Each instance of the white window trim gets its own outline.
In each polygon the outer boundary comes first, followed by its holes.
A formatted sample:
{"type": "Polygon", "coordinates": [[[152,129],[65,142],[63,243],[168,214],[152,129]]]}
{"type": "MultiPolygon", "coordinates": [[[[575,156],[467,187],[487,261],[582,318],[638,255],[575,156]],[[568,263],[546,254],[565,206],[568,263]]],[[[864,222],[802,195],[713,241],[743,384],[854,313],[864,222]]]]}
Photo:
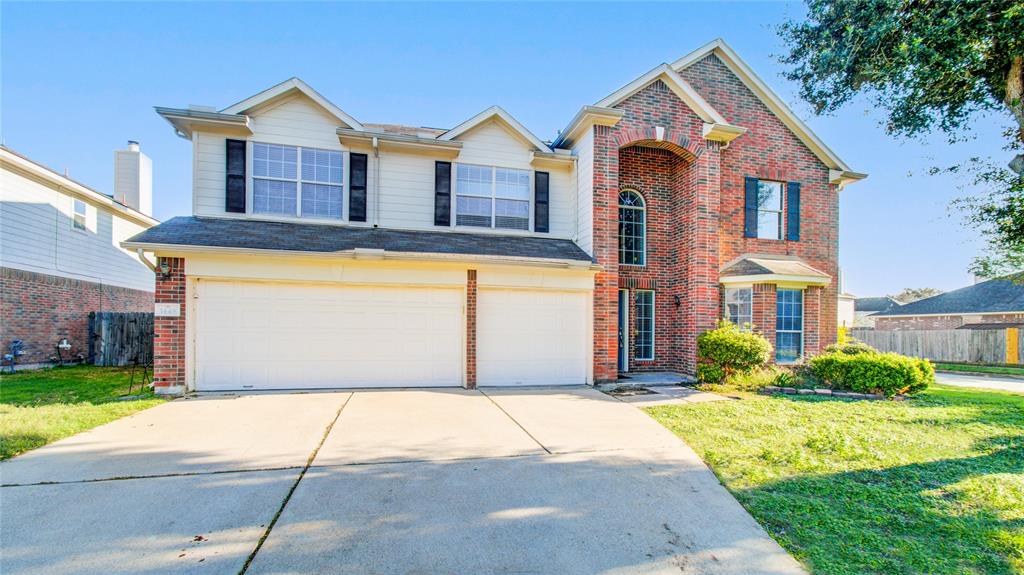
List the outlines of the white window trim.
{"type": "MultiPolygon", "coordinates": [[[[648,235],[647,202],[646,198],[638,190],[626,187],[620,190],[616,197],[616,208],[617,224],[619,224],[619,210],[624,209],[631,209],[643,212],[644,217],[642,238],[644,247],[641,254],[641,263],[620,263],[617,265],[635,267],[639,268],[646,267],[646,256],[648,249],[648,235]],[[643,203],[642,207],[630,206],[622,206],[619,200],[619,196],[624,192],[631,192],[637,195],[643,203]]],[[[618,248],[621,248],[621,236],[616,235],[620,245],[618,248]]],[[[618,258],[621,250],[617,248],[616,252],[618,258]]]]}
{"type": "MultiPolygon", "coordinates": [[[[321,148],[296,144],[265,141],[248,140],[246,144],[246,215],[269,220],[276,220],[285,219],[290,221],[298,219],[309,222],[337,223],[341,222],[348,223],[349,217],[349,151],[327,148],[321,148]],[[342,157],[342,172],[341,195],[342,209],[340,217],[302,216],[302,150],[304,149],[319,150],[341,153],[342,157]],[[292,147],[297,148],[296,165],[296,180],[261,176],[257,177],[254,173],[254,148],[255,144],[274,145],[292,147]],[[256,179],[275,181],[294,182],[296,186],[296,214],[264,213],[255,212],[254,197],[254,183],[256,179]]],[[[370,211],[370,186],[368,173],[367,198],[367,215],[369,221],[370,211]]],[[[310,180],[310,184],[338,185],[334,183],[314,181],[310,180]]]]}
{"type": "Polygon", "coordinates": [[[71,226],[72,230],[82,233],[87,233],[90,229],[90,206],[86,201],[71,196],[71,226]],[[76,211],[76,204],[80,202],[84,207],[84,212],[80,214],[80,213],[76,211]],[[76,217],[80,215],[82,217],[83,221],[81,228],[76,225],[77,222],[76,217]]]}
{"type": "Polygon", "coordinates": [[[790,361],[778,361],[776,349],[776,363],[783,365],[793,365],[801,363],[804,359],[805,345],[805,325],[806,321],[805,304],[805,289],[783,287],[785,288],[777,288],[776,293],[780,290],[785,290],[798,291],[800,295],[801,322],[799,331],[789,330],[775,330],[775,346],[777,349],[778,341],[778,333],[798,333],[801,335],[800,340],[800,346],[797,359],[790,361]]]}
{"type": "Polygon", "coordinates": [[[762,182],[771,183],[780,185],[780,206],[779,210],[769,209],[761,209],[760,204],[760,187],[758,188],[757,227],[757,231],[756,239],[771,241],[785,241],[786,220],[787,182],[778,180],[764,179],[758,179],[758,186],[762,182]],[[778,222],[777,237],[762,237],[760,234],[760,212],[771,213],[778,213],[779,217],[778,222]]]}
{"type": "MultiPolygon", "coordinates": [[[[650,332],[651,339],[650,344],[650,350],[651,352],[649,357],[642,357],[638,355],[633,358],[637,361],[654,361],[656,354],[655,350],[656,334],[656,294],[654,290],[634,290],[635,294],[647,293],[651,294],[651,299],[650,314],[651,312],[650,323],[651,327],[650,332]]],[[[636,315],[638,319],[641,314],[638,313],[636,315]]],[[[637,330],[638,337],[640,332],[637,330]]],[[[634,348],[636,347],[634,341],[634,348]]]]}
{"type": "Polygon", "coordinates": [[[747,329],[753,325],[753,288],[749,286],[736,287],[725,287],[723,297],[724,295],[723,318],[731,322],[732,322],[732,318],[729,317],[728,307],[730,303],[729,296],[730,292],[734,293],[742,291],[746,291],[750,293],[750,310],[749,321],[745,324],[733,322],[742,329],[747,329]]]}
{"type": "MultiPolygon", "coordinates": [[[[534,229],[535,171],[497,165],[477,164],[466,162],[453,162],[451,178],[452,189],[451,218],[451,225],[456,228],[479,230],[487,229],[501,232],[524,233],[532,233],[534,229]],[[491,192],[490,196],[491,206],[491,226],[486,228],[480,226],[458,225],[458,166],[471,166],[481,168],[489,168],[491,172],[491,192]],[[496,170],[500,169],[521,171],[530,173],[528,180],[529,191],[528,196],[528,228],[524,230],[513,228],[496,227],[496,200],[510,198],[496,198],[496,170]]],[[[481,196],[467,195],[466,197],[480,198],[481,196]]],[[[550,210],[550,189],[549,191],[549,212],[550,210]]]]}

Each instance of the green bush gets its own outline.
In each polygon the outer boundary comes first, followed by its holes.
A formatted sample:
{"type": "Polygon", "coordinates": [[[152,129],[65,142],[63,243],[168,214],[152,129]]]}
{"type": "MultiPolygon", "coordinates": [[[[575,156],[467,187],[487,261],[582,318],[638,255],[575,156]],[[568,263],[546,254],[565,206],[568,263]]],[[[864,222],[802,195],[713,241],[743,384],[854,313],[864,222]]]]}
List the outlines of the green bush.
{"type": "Polygon", "coordinates": [[[698,378],[704,383],[719,383],[733,375],[748,373],[767,364],[772,350],[771,345],[766,338],[759,334],[743,330],[726,321],[721,321],[717,328],[700,334],[697,339],[698,367],[698,378]]]}
{"type": "Polygon", "coordinates": [[[911,395],[922,391],[935,381],[934,368],[928,360],[913,358],[893,353],[860,353],[850,354],[833,351],[812,358],[809,363],[810,370],[817,377],[832,387],[862,393],[880,394],[890,397],[899,394],[911,395]]]}
{"type": "Polygon", "coordinates": [[[848,355],[879,353],[878,350],[865,343],[852,338],[846,338],[846,340],[827,346],[824,350],[825,353],[840,353],[848,355]]]}
{"type": "Polygon", "coordinates": [[[735,372],[725,379],[725,383],[739,389],[749,391],[758,391],[768,386],[790,387],[792,382],[793,375],[787,370],[773,366],[756,368],[746,372],[735,372]]]}

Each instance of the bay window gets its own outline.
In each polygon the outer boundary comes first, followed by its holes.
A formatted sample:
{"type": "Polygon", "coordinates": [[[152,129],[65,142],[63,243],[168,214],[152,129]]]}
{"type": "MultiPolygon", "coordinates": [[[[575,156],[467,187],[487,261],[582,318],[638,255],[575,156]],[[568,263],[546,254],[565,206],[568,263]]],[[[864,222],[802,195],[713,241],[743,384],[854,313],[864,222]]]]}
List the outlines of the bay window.
{"type": "Polygon", "coordinates": [[[748,328],[752,323],[752,288],[725,288],[725,318],[733,324],[742,328],[748,328]]]}
{"type": "Polygon", "coordinates": [[[252,177],[253,213],[262,214],[340,219],[342,215],[343,181],[343,164],[341,151],[261,143],[253,143],[252,177]]]}
{"type": "Polygon", "coordinates": [[[776,331],[776,361],[780,363],[793,363],[799,361],[803,354],[803,290],[797,289],[777,289],[776,331]]]}
{"type": "Polygon", "coordinates": [[[530,200],[531,194],[530,171],[498,167],[467,164],[457,164],[455,181],[456,207],[456,225],[507,229],[530,230],[530,200]]]}

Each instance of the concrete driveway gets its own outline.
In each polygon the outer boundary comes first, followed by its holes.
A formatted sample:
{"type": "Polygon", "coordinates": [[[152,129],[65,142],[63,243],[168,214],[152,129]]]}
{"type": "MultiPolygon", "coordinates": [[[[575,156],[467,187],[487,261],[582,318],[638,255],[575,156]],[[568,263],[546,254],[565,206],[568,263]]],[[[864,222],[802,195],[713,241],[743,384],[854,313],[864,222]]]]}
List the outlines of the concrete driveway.
{"type": "Polygon", "coordinates": [[[413,390],[204,396],[167,403],[0,464],[0,536],[2,573],[351,573],[355,574],[512,573],[608,574],[699,573],[803,573],[800,567],[744,511],[686,445],[634,407],[588,388],[565,389],[413,390]]]}
{"type": "Polygon", "coordinates": [[[997,375],[985,375],[963,374],[944,372],[936,372],[936,381],[942,384],[962,387],[1008,391],[1018,393],[1024,393],[1024,379],[1009,377],[1001,377],[997,375]]]}

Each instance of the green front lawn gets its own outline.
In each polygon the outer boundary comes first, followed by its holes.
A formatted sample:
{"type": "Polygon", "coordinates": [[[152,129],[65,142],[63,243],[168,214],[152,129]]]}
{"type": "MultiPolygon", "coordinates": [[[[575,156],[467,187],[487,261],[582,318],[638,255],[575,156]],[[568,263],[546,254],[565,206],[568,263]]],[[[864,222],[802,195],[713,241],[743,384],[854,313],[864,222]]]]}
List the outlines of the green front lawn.
{"type": "Polygon", "coordinates": [[[1024,377],[1024,368],[1020,367],[987,365],[963,364],[939,363],[934,363],[936,370],[978,373],[984,373],[1006,375],[1019,376],[1024,377]]]}
{"type": "Polygon", "coordinates": [[[743,400],[647,408],[652,416],[687,441],[713,469],[723,483],[774,538],[815,573],[841,574],[868,573],[993,574],[1024,573],[1024,395],[937,386],[906,402],[841,400],[802,396],[761,396],[741,393],[743,400]]]}
{"type": "MultiPolygon", "coordinates": [[[[19,372],[0,376],[0,461],[24,452],[156,405],[165,400],[156,398],[147,389],[141,399],[118,401],[117,397],[126,394],[130,377],[130,368],[108,368],[88,366],[76,366],[19,372]]],[[[132,395],[140,394],[137,382],[132,395]]]]}

